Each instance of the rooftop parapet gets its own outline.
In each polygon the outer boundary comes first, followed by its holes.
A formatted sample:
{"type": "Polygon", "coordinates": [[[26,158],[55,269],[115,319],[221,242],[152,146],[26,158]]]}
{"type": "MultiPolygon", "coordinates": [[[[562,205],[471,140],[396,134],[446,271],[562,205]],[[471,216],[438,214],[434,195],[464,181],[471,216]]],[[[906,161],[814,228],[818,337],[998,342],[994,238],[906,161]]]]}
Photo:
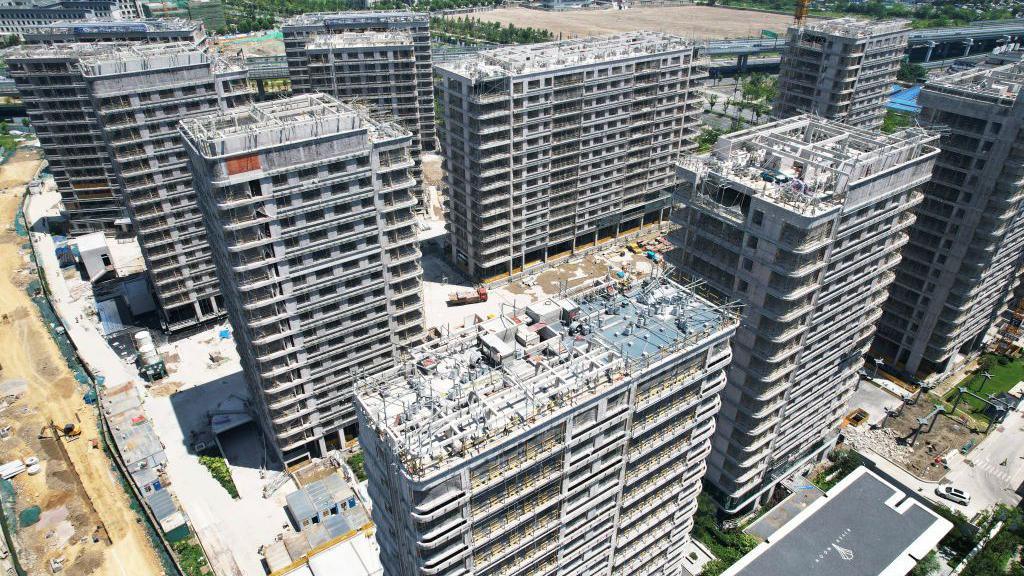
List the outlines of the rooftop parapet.
{"type": "Polygon", "coordinates": [[[361,12],[307,13],[294,16],[285,21],[283,27],[323,26],[329,29],[333,27],[343,27],[358,25],[365,25],[370,26],[383,23],[392,24],[406,24],[429,25],[429,14],[406,11],[371,11],[361,12]]]}
{"type": "Polygon", "coordinates": [[[1016,62],[1010,64],[984,69],[974,69],[942,76],[930,80],[924,85],[926,91],[943,93],[975,99],[985,99],[1007,106],[1011,106],[1021,93],[1024,85],[1024,62],[1016,62]]]}
{"type": "Polygon", "coordinates": [[[881,35],[901,32],[910,30],[910,20],[901,19],[879,20],[866,20],[848,17],[835,19],[810,21],[802,28],[807,31],[812,31],[847,38],[864,39],[881,35]]]}
{"type": "Polygon", "coordinates": [[[761,198],[779,206],[807,216],[818,216],[843,205],[850,190],[864,180],[885,171],[936,154],[938,135],[916,127],[889,135],[859,128],[809,115],[803,115],[722,136],[710,155],[684,156],[678,163],[682,179],[694,185],[696,199],[707,198],[721,206],[729,204],[728,197],[736,191],[761,198]]]}
{"type": "Polygon", "coordinates": [[[84,21],[76,20],[62,21],[25,27],[25,35],[42,34],[73,35],[85,33],[120,33],[127,32],[194,31],[202,27],[201,22],[180,18],[161,18],[133,20],[120,20],[108,18],[84,21]]]}
{"type": "Polygon", "coordinates": [[[71,43],[27,45],[18,46],[11,49],[4,55],[8,59],[77,59],[79,68],[85,77],[96,77],[140,73],[208,63],[218,72],[244,71],[244,66],[235,58],[216,56],[188,42],[172,42],[156,44],[133,42],[96,43],[92,42],[73,42],[71,43]]]}
{"type": "Polygon", "coordinates": [[[367,110],[343,103],[328,94],[313,93],[253,104],[233,112],[221,113],[183,120],[180,125],[181,132],[209,159],[311,140],[323,139],[350,132],[365,131],[371,142],[406,137],[411,137],[411,133],[396,124],[372,119],[367,110]]]}
{"type": "Polygon", "coordinates": [[[457,465],[472,455],[495,446],[572,410],[576,405],[630,383],[636,377],[663,364],[667,360],[730,333],[738,322],[733,308],[716,304],[696,294],[697,284],[684,286],[663,277],[652,277],[627,287],[611,280],[598,281],[558,298],[548,299],[462,329],[413,350],[408,364],[359,381],[356,400],[371,424],[402,461],[405,473],[417,479],[457,465]]]}
{"type": "Polygon", "coordinates": [[[396,30],[383,32],[370,31],[364,32],[349,32],[338,34],[317,34],[312,36],[306,47],[311,50],[322,49],[391,46],[412,46],[414,42],[411,34],[405,31],[396,30]]]}
{"type": "Polygon", "coordinates": [[[515,76],[639,57],[660,53],[694,49],[698,44],[685,38],[658,32],[639,31],[615,35],[506,47],[478,52],[471,58],[435,65],[436,68],[474,80],[515,76]]]}

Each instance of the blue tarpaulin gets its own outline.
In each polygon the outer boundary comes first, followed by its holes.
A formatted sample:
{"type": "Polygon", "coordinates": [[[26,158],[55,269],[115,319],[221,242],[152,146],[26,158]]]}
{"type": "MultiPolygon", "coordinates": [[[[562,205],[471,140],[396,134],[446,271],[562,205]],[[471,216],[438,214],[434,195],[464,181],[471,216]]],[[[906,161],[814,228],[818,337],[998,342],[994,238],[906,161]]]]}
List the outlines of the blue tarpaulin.
{"type": "Polygon", "coordinates": [[[921,109],[917,102],[922,86],[916,85],[909,88],[904,88],[898,85],[894,85],[887,108],[893,111],[914,114],[920,113],[921,109]]]}

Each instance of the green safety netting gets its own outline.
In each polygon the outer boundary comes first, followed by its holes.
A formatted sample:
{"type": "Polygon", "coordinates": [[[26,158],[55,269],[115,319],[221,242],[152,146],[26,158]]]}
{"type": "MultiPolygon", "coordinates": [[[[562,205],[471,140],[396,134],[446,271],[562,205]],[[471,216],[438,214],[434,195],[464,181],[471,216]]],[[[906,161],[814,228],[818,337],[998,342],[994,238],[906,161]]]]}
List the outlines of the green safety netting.
{"type": "Polygon", "coordinates": [[[18,515],[18,527],[28,527],[38,522],[41,514],[41,508],[37,505],[22,510],[18,515]]]}

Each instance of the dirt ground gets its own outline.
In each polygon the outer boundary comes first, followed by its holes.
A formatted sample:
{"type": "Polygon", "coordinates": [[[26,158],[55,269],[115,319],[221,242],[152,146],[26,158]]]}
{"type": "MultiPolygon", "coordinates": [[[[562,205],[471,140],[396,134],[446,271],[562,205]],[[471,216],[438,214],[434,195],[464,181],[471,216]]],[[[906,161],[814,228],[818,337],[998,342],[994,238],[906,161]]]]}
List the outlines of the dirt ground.
{"type": "MultiPolygon", "coordinates": [[[[936,457],[943,456],[954,450],[958,450],[969,441],[979,442],[984,436],[980,433],[974,433],[957,418],[952,418],[944,414],[939,414],[932,426],[925,425],[915,440],[910,453],[906,455],[906,468],[920,478],[927,480],[938,480],[946,474],[944,467],[935,463],[936,457]]],[[[908,445],[913,432],[917,427],[917,419],[927,417],[934,408],[934,403],[923,399],[915,404],[904,406],[901,416],[889,418],[885,426],[895,431],[902,444],[908,445]]]]}
{"type": "Polygon", "coordinates": [[[24,473],[13,479],[17,500],[17,512],[36,504],[43,512],[39,523],[19,531],[16,536],[20,561],[30,574],[49,574],[48,560],[57,557],[65,558],[64,573],[87,576],[146,576],[164,573],[137,514],[129,508],[129,499],[119,484],[110,460],[98,449],[91,447],[98,431],[95,412],[82,401],[83,392],[68,369],[24,288],[27,262],[21,247],[28,240],[18,236],[11,229],[25,183],[38,167],[38,152],[20,151],[0,169],[0,284],[0,382],[25,381],[24,393],[0,403],[0,426],[12,426],[12,436],[0,444],[4,460],[37,456],[43,471],[33,476],[24,473]],[[83,432],[79,439],[63,443],[67,455],[49,433],[40,440],[40,430],[51,421],[59,423],[78,422],[83,432]]]}
{"type": "Polygon", "coordinates": [[[758,36],[762,29],[784,32],[793,19],[788,15],[705,6],[635,7],[624,11],[616,10],[590,10],[554,12],[522,8],[508,8],[471,14],[473,18],[524,27],[542,28],[566,37],[596,35],[642,30],[668,32],[702,40],[758,36]]]}

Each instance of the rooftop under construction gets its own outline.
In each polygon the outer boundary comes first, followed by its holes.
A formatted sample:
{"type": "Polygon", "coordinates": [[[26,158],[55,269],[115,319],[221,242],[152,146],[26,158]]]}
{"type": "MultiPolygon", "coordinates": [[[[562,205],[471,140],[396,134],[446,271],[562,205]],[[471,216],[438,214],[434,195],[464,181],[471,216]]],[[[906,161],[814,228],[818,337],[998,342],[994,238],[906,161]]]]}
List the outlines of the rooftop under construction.
{"type": "Polygon", "coordinates": [[[476,58],[441,64],[437,67],[473,80],[488,79],[543,72],[624,59],[634,55],[638,57],[694,47],[694,42],[681,37],[659,32],[638,31],[596,38],[592,37],[536,44],[511,46],[479,52],[476,58]]]}
{"type": "Polygon", "coordinates": [[[686,157],[679,163],[683,180],[702,187],[701,193],[724,205],[739,204],[742,199],[733,188],[740,186],[742,194],[760,197],[788,209],[811,216],[819,215],[856,198],[847,198],[849,190],[857,182],[902,165],[933,149],[934,135],[921,128],[910,128],[896,134],[888,135],[810,116],[801,116],[722,136],[710,155],[686,157]]]}
{"type": "Polygon", "coordinates": [[[412,351],[412,360],[401,366],[364,380],[357,393],[366,414],[381,436],[402,459],[407,473],[416,478],[444,470],[544,421],[560,415],[617,384],[631,374],[659,364],[663,359],[736,323],[732,308],[717,305],[694,294],[699,284],[683,286],[658,275],[628,287],[612,280],[597,281],[573,292],[511,310],[501,316],[461,329],[412,351]]]}
{"type": "Polygon", "coordinates": [[[1006,106],[1011,106],[1024,85],[1024,61],[993,68],[972,69],[962,72],[947,75],[928,80],[927,87],[928,91],[958,95],[969,93],[972,98],[988,100],[1006,106]]]}
{"type": "Polygon", "coordinates": [[[381,32],[369,31],[367,32],[349,32],[337,34],[318,34],[313,36],[307,45],[307,49],[316,49],[342,47],[387,46],[398,46],[413,45],[412,35],[405,31],[385,31],[381,32]]]}
{"type": "Polygon", "coordinates": [[[809,22],[803,26],[805,30],[849,38],[864,38],[901,31],[909,27],[910,21],[901,19],[881,20],[868,20],[849,17],[809,22]]]}
{"type": "Polygon", "coordinates": [[[407,133],[395,124],[375,121],[360,113],[356,108],[321,93],[311,93],[292,97],[288,99],[258,103],[239,112],[182,121],[181,128],[211,157],[233,154],[317,137],[321,134],[330,134],[362,129],[367,131],[372,139],[375,134],[382,134],[390,139],[407,133]]]}

